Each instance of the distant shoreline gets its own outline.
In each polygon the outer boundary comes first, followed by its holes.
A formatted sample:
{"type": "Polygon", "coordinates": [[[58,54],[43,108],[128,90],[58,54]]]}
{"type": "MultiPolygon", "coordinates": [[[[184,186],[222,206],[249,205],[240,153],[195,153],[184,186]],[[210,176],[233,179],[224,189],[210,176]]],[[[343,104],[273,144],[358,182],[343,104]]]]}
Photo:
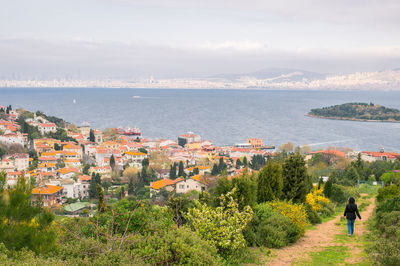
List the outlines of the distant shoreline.
{"type": "Polygon", "coordinates": [[[360,119],[355,118],[337,117],[331,117],[319,116],[311,114],[306,114],[305,116],[313,118],[325,119],[334,120],[354,121],[361,122],[373,122],[390,123],[400,123],[400,121],[382,120],[378,120],[360,119]]]}

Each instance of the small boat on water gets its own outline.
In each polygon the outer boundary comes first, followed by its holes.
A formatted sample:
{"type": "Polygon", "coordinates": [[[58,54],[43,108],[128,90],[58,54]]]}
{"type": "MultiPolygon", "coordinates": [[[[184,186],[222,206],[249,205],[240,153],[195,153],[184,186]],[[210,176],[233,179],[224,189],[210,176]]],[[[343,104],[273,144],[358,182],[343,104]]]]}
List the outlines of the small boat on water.
{"type": "Polygon", "coordinates": [[[132,98],[141,98],[141,96],[132,96],[132,98]]]}

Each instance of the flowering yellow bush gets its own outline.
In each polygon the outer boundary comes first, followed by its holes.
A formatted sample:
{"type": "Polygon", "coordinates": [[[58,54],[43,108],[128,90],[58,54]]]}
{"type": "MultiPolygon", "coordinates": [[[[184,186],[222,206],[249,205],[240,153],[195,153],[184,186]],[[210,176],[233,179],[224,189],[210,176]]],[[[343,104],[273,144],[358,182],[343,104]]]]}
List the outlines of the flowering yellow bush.
{"type": "Polygon", "coordinates": [[[221,206],[213,208],[205,204],[195,201],[195,207],[190,209],[186,217],[192,229],[198,233],[202,239],[206,240],[211,245],[217,248],[220,253],[224,256],[229,256],[233,254],[238,250],[245,247],[246,243],[242,232],[251,220],[253,215],[252,209],[248,206],[245,207],[242,212],[239,211],[237,201],[236,203],[232,196],[235,192],[235,189],[230,192],[220,197],[221,202],[221,206]]]}
{"type": "Polygon", "coordinates": [[[307,216],[306,211],[303,204],[295,204],[291,202],[281,201],[274,201],[270,203],[270,204],[274,211],[281,213],[282,215],[287,217],[291,220],[293,224],[297,225],[300,229],[301,230],[301,234],[304,234],[306,226],[310,224],[309,223],[307,216]]]}
{"type": "Polygon", "coordinates": [[[318,186],[314,186],[310,193],[306,195],[306,203],[307,203],[311,206],[313,210],[318,211],[322,210],[323,206],[321,203],[323,203],[330,204],[330,200],[323,195],[323,186],[321,186],[318,190],[318,186]]]}

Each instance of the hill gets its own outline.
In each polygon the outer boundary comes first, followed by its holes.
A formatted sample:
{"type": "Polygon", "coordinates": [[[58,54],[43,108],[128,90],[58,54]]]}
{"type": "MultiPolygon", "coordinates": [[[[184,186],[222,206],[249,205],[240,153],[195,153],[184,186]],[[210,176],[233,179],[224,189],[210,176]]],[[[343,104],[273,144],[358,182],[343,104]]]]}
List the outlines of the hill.
{"type": "Polygon", "coordinates": [[[365,121],[397,122],[400,122],[400,111],[396,109],[392,108],[388,108],[380,105],[376,105],[372,103],[346,103],[344,104],[331,106],[327,107],[312,109],[308,114],[308,116],[312,117],[332,119],[348,120],[365,121]]]}

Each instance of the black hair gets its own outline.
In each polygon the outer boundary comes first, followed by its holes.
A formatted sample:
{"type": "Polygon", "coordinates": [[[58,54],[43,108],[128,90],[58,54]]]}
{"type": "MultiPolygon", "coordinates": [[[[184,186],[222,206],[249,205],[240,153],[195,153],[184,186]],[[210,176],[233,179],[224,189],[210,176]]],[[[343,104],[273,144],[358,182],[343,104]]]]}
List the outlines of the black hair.
{"type": "Polygon", "coordinates": [[[355,204],[355,199],[352,197],[350,197],[348,201],[350,205],[351,204],[355,204]]]}

